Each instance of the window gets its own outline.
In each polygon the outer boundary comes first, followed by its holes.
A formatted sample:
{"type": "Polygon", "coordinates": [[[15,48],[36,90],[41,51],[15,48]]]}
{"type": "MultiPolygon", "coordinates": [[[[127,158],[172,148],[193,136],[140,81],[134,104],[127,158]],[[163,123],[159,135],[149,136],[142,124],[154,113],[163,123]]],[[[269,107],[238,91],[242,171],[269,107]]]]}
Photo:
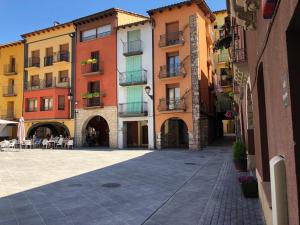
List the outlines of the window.
{"type": "Polygon", "coordinates": [[[94,51],[96,52],[91,52],[91,57],[92,59],[96,59],[96,63],[91,64],[91,72],[98,72],[99,70],[99,51],[94,51]]]}
{"type": "Polygon", "coordinates": [[[169,85],[167,88],[167,92],[168,106],[169,110],[177,109],[176,108],[176,106],[180,105],[180,90],[178,86],[179,85],[169,85]]]}
{"type": "Polygon", "coordinates": [[[88,92],[90,93],[99,92],[100,90],[100,83],[99,81],[95,81],[93,82],[89,82],[88,85],[88,92]]]}
{"type": "Polygon", "coordinates": [[[111,34],[112,30],[112,28],[110,24],[108,25],[100,26],[100,27],[88,30],[81,33],[81,41],[85,41],[92,40],[97,38],[106,36],[111,34]]]}
{"type": "Polygon", "coordinates": [[[8,72],[15,73],[16,71],[16,60],[13,56],[12,58],[11,56],[10,61],[8,72]]]}
{"type": "Polygon", "coordinates": [[[97,33],[96,29],[90,29],[92,30],[83,31],[81,36],[81,40],[84,41],[86,41],[94,39],[97,37],[97,33]]]}
{"type": "Polygon", "coordinates": [[[39,75],[35,75],[31,76],[31,86],[34,87],[41,85],[40,84],[40,82],[39,75]]]}
{"type": "Polygon", "coordinates": [[[48,47],[50,48],[46,48],[46,56],[44,58],[44,66],[49,66],[53,64],[53,47],[48,47]]]}
{"type": "Polygon", "coordinates": [[[37,99],[27,99],[27,105],[26,109],[28,109],[25,111],[29,112],[33,112],[37,111],[37,99]]]}
{"type": "Polygon", "coordinates": [[[167,54],[167,68],[168,74],[170,77],[178,75],[180,71],[180,67],[179,56],[178,52],[174,53],[171,53],[167,54]]]}
{"type": "Polygon", "coordinates": [[[47,98],[41,98],[41,111],[51,111],[53,108],[53,99],[51,98],[45,97],[47,98]]]}
{"type": "Polygon", "coordinates": [[[178,42],[179,38],[179,22],[172,22],[174,23],[170,23],[166,24],[166,30],[167,40],[168,44],[176,44],[174,43],[178,42]]]}
{"type": "Polygon", "coordinates": [[[59,71],[59,83],[65,83],[69,81],[68,76],[68,70],[63,70],[65,71],[59,71]]]}
{"type": "Polygon", "coordinates": [[[31,64],[32,66],[36,66],[39,67],[40,65],[40,51],[38,50],[34,50],[36,51],[32,51],[31,55],[32,54],[31,64]]]}
{"type": "Polygon", "coordinates": [[[52,73],[46,73],[45,76],[45,84],[47,88],[50,87],[52,87],[53,83],[53,77],[52,73]]]}
{"type": "Polygon", "coordinates": [[[111,34],[111,25],[109,24],[110,25],[101,26],[97,28],[97,37],[103,37],[111,34]]]}
{"type": "Polygon", "coordinates": [[[58,110],[64,110],[65,108],[65,96],[59,95],[58,98],[58,110]]]}

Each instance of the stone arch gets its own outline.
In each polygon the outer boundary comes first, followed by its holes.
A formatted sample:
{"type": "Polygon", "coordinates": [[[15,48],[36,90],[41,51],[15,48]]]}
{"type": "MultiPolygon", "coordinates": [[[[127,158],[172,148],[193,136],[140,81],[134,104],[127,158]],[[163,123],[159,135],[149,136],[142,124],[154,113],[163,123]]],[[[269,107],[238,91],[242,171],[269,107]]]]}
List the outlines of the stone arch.
{"type": "Polygon", "coordinates": [[[75,141],[77,146],[84,146],[85,142],[86,132],[85,134],[85,129],[89,121],[93,118],[97,116],[99,116],[106,120],[107,123],[109,128],[109,147],[112,148],[116,148],[117,146],[117,129],[118,131],[117,122],[117,108],[115,107],[106,107],[103,109],[87,110],[79,109],[77,114],[76,117],[76,125],[75,127],[76,139],[75,141]]]}
{"type": "Polygon", "coordinates": [[[170,117],[163,122],[160,127],[161,141],[161,148],[189,148],[189,132],[187,123],[182,119],[178,117],[170,117]]]}
{"type": "MultiPolygon", "coordinates": [[[[27,134],[26,136],[29,138],[33,136],[37,132],[39,132],[40,128],[45,128],[50,130],[52,135],[55,136],[63,135],[64,136],[70,136],[70,132],[68,128],[65,124],[58,122],[41,122],[33,125],[28,129],[27,134]]],[[[42,132],[38,135],[42,137],[46,135],[45,132],[42,132]]]]}

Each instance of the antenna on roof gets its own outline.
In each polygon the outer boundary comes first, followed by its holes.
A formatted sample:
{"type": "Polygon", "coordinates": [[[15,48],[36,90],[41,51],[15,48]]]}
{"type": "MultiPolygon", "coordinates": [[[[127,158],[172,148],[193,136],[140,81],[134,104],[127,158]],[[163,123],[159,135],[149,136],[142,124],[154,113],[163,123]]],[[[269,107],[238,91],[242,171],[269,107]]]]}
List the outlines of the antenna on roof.
{"type": "Polygon", "coordinates": [[[53,24],[53,26],[56,26],[60,24],[58,21],[54,21],[53,24]]]}

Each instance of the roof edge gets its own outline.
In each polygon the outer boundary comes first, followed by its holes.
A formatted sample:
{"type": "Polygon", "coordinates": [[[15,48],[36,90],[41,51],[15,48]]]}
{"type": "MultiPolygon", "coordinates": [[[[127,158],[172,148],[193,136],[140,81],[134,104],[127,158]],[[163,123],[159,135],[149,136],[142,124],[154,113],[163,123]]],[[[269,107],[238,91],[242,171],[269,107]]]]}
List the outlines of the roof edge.
{"type": "Polygon", "coordinates": [[[118,26],[117,29],[120,29],[128,27],[142,25],[148,22],[151,23],[151,19],[150,18],[148,19],[135,22],[122,25],[118,26]]]}
{"type": "Polygon", "coordinates": [[[24,40],[19,40],[17,41],[10,42],[8,43],[0,44],[0,48],[10,47],[22,44],[24,44],[24,40]]]}

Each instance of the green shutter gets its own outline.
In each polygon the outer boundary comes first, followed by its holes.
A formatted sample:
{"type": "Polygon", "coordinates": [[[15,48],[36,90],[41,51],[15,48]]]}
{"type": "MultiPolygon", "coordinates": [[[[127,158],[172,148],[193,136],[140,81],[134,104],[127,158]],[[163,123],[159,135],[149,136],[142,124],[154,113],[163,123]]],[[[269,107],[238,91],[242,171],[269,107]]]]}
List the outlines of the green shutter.
{"type": "Polygon", "coordinates": [[[142,108],[143,91],[143,87],[141,86],[130,86],[132,87],[127,87],[126,91],[127,97],[127,112],[129,112],[136,113],[141,112],[142,108]]]}
{"type": "Polygon", "coordinates": [[[128,37],[127,36],[128,46],[128,52],[134,52],[139,50],[140,48],[140,44],[139,40],[141,39],[140,30],[133,30],[135,31],[130,31],[127,33],[128,37]]]}
{"type": "Polygon", "coordinates": [[[126,82],[129,83],[133,83],[140,82],[142,78],[142,73],[141,69],[142,65],[142,59],[140,55],[136,56],[131,56],[126,58],[126,82]]]}

